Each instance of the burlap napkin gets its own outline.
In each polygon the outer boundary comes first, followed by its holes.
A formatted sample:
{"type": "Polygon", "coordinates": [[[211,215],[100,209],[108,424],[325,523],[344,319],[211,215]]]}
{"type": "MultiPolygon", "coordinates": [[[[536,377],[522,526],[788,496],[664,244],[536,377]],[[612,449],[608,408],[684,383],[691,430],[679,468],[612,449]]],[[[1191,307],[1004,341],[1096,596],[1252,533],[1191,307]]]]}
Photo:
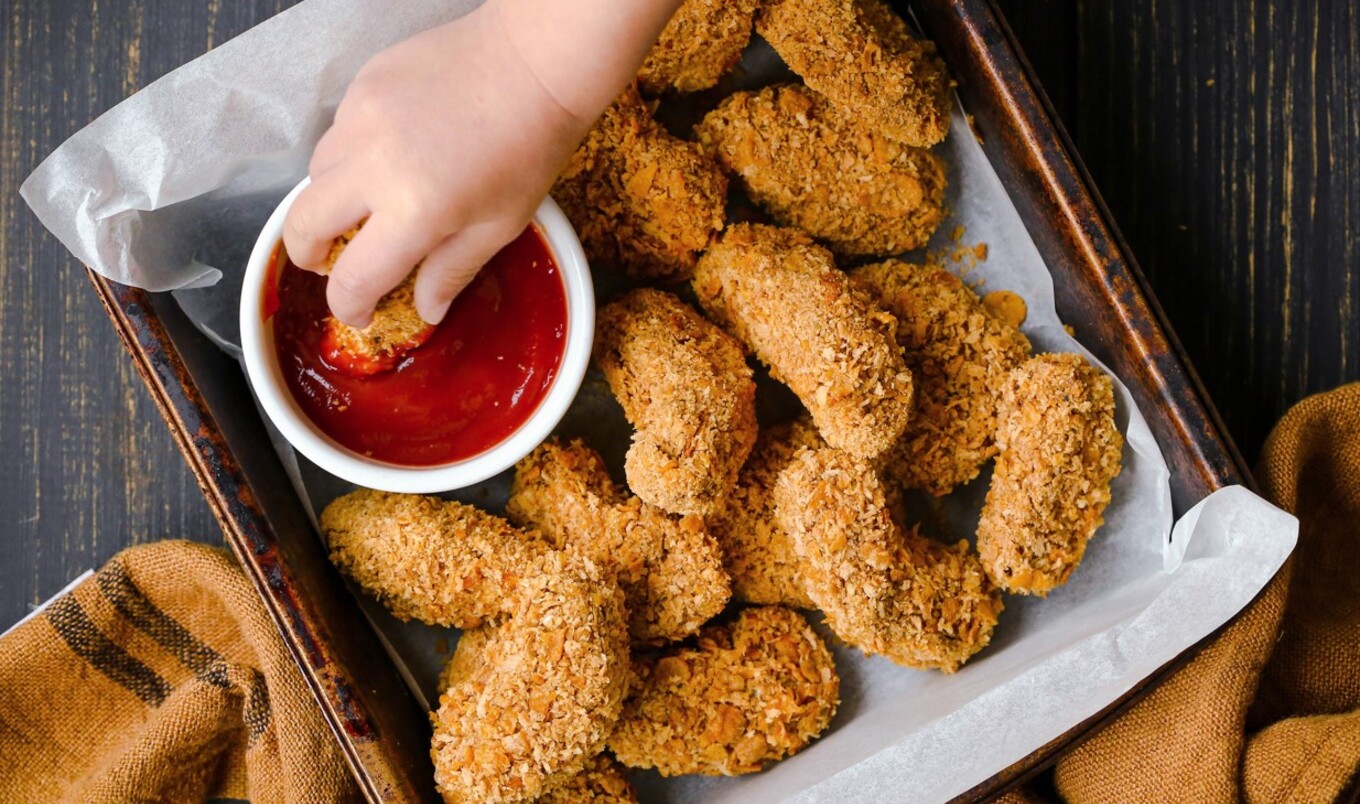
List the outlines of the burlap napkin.
{"type": "Polygon", "coordinates": [[[211,796],[273,801],[328,802],[357,799],[357,793],[335,742],[303,678],[262,603],[231,556],[220,550],[184,541],[170,541],[124,550],[98,573],[0,641],[0,802],[88,801],[199,801],[211,796]]]}

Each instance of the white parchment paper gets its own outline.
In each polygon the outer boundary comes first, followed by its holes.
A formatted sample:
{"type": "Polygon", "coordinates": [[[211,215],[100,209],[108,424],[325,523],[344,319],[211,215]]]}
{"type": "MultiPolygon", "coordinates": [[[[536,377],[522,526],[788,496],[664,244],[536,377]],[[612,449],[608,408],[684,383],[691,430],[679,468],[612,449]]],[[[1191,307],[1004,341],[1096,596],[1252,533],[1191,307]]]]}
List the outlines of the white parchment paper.
{"type": "MultiPolygon", "coordinates": [[[[1298,527],[1292,518],[1239,487],[1216,492],[1173,525],[1167,468],[1156,442],[1124,385],[1116,380],[1117,422],[1128,440],[1105,523],[1071,581],[1044,600],[1009,597],[992,645],[955,675],[914,671],[837,647],[844,699],[830,732],[808,749],[758,775],[735,779],[638,779],[645,801],[930,801],[961,793],[1083,721],[1223,623],[1250,601],[1291,552],[1298,527]]],[[[375,51],[475,7],[475,0],[308,0],[157,81],[98,119],[54,152],[23,185],[22,194],[47,227],[81,260],[111,279],[156,290],[173,290],[191,318],[226,350],[237,350],[237,299],[247,254],[273,206],[304,173],[307,159],[354,72],[375,51]]],[[[937,148],[950,164],[949,217],[928,249],[939,254],[957,249],[949,234],[962,225],[965,244],[986,243],[990,257],[965,275],[983,291],[1010,289],[1024,297],[1031,311],[1024,328],[1038,351],[1087,351],[1064,330],[1054,308],[1051,275],[958,109],[950,138],[937,148]]],[[[456,631],[399,623],[366,598],[365,609],[421,697],[432,700],[434,679],[456,640],[456,631]]],[[[592,374],[558,432],[587,437],[618,473],[630,430],[599,376],[592,374]]],[[[275,441],[304,501],[316,511],[350,488],[275,441]]],[[[986,475],[944,500],[932,513],[958,535],[972,534],[988,479],[986,475]]],[[[508,474],[452,496],[496,511],[504,504],[508,474]]],[[[745,86],[779,75],[768,50],[757,45],[746,60],[745,86]]],[[[762,416],[777,416],[788,395],[766,380],[760,385],[762,416]]],[[[598,281],[602,298],[616,288],[598,281]]]]}

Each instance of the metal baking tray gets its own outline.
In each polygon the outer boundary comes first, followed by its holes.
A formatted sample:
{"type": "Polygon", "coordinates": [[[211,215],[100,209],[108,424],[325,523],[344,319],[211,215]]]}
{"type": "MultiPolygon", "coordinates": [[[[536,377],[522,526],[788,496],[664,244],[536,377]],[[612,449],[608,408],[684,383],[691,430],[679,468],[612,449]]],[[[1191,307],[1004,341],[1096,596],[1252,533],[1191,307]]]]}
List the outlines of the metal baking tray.
{"type": "MultiPolygon", "coordinates": [[[[354,775],[370,801],[439,800],[433,788],[427,713],[410,692],[326,555],[270,441],[238,365],[197,331],[170,296],[123,286],[91,273],[94,287],[192,469],[231,546],[275,619],[338,739],[354,775]]],[[[1123,380],[1144,413],[1167,461],[1176,516],[1222,485],[1251,484],[1250,476],[1085,171],[994,2],[990,0],[917,0],[911,8],[949,65],[981,143],[1054,277],[1058,313],[1082,334],[1082,342],[1123,380]]],[[[1195,647],[1143,680],[1101,712],[964,794],[965,801],[991,796],[1037,772],[1140,698],[1195,652],[1195,647]]]]}

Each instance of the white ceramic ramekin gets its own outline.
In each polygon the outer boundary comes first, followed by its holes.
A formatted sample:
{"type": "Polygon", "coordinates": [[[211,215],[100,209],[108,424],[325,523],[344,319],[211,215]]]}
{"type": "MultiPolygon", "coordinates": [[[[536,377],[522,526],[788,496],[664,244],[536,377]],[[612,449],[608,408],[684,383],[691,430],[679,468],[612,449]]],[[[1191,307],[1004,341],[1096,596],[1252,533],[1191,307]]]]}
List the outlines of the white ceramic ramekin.
{"type": "Polygon", "coordinates": [[[249,259],[241,295],[240,324],[243,356],[248,379],[267,416],[293,447],[327,472],[360,486],[392,492],[432,493],[457,489],[479,483],[507,469],[545,440],[570,406],[580,386],[589,361],[593,338],[595,310],[593,285],[587,261],[576,234],[558,206],[546,197],[532,219],[558,264],[567,295],[567,331],[564,355],[556,377],[543,400],[523,425],[503,441],[480,454],[454,463],[429,467],[407,467],[375,460],[338,444],[313,424],[295,401],[277,364],[272,322],[263,320],[263,300],[270,258],[282,239],[284,220],[295,198],[309,183],[305,178],[279,205],[262,230],[249,259]]]}

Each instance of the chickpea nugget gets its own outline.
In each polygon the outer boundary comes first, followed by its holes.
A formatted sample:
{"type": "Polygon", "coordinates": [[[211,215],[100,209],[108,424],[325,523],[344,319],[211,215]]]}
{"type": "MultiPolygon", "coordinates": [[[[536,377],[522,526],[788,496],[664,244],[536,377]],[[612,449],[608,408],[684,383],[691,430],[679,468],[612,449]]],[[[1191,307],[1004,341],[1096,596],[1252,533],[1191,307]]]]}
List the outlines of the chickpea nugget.
{"type": "Polygon", "coordinates": [[[1112,380],[1076,354],[1045,354],[1034,357],[1010,373],[1001,391],[996,439],[1000,451],[978,528],[978,546],[987,572],[994,581],[1009,592],[1042,595],[1065,583],[1082,558],[1088,542],[1102,522],[1102,515],[1111,498],[1110,485],[1119,472],[1123,439],[1115,424],[1112,380]]]}
{"type": "Polygon", "coordinates": [[[907,426],[912,406],[913,382],[895,339],[896,319],[872,303],[835,265],[829,252],[798,231],[759,225],[740,224],[730,227],[721,240],[701,258],[693,283],[697,297],[709,316],[748,346],[770,368],[772,376],[787,385],[807,407],[822,437],[831,445],[863,458],[875,458],[894,444],[907,426]]]}
{"type": "Polygon", "coordinates": [[[597,320],[595,358],[631,423],[637,428],[625,465],[629,487],[644,501],[675,514],[708,514],[727,496],[756,439],[755,384],[739,343],[674,296],[658,290],[640,289],[629,293],[602,309],[597,320]]]}
{"type": "Polygon", "coordinates": [[[744,609],[730,625],[709,626],[700,633],[696,646],[675,647],[659,656],[634,662],[640,679],[608,744],[623,765],[656,768],[663,777],[686,774],[733,775],[757,772],[766,764],[796,753],[827,728],[839,702],[839,680],[831,653],[801,615],[780,606],[744,609]]]}
{"type": "Polygon", "coordinates": [[[606,111],[587,136],[552,189],[552,195],[572,223],[592,264],[623,271],[635,278],[681,280],[691,272],[699,253],[724,226],[727,181],[718,165],[692,144],[671,136],[652,118],[650,109],[631,85],[606,111]]]}
{"type": "Polygon", "coordinates": [[[601,753],[581,772],[570,778],[560,786],[553,789],[539,799],[539,804],[636,804],[638,800],[637,792],[624,774],[623,768],[616,761],[601,753]]]}
{"type": "Polygon", "coordinates": [[[773,489],[780,474],[792,461],[795,454],[802,448],[819,448],[825,446],[810,419],[804,416],[792,423],[762,431],[753,452],[738,476],[737,484],[725,507],[717,513],[706,518],[708,528],[722,549],[725,566],[732,580],[733,597],[744,602],[769,605],[778,604],[807,609],[816,608],[802,586],[799,559],[788,536],[776,520],[773,489]]]}
{"type": "MultiPolygon", "coordinates": [[[[403,360],[408,352],[421,345],[432,336],[435,326],[424,321],[416,311],[414,300],[415,273],[411,272],[404,281],[378,301],[369,325],[362,329],[345,324],[331,316],[326,316],[320,348],[323,357],[340,371],[357,376],[370,375],[393,369],[403,360]]],[[[328,254],[326,270],[330,271],[347,245],[358,233],[361,227],[357,225],[334,240],[328,254]]]]}
{"type": "Polygon", "coordinates": [[[657,95],[671,88],[681,92],[694,92],[714,86],[722,76],[736,65],[750,40],[754,15],[760,0],[684,0],[647,56],[638,74],[638,79],[643,91],[657,95]]]}
{"type": "Polygon", "coordinates": [[[625,595],[631,637],[640,643],[677,639],[692,633],[724,607],[730,596],[730,582],[722,566],[721,552],[698,516],[674,518],[615,487],[599,455],[578,440],[566,445],[549,440],[519,463],[506,510],[512,520],[539,531],[559,548],[581,553],[614,570],[625,595]]]}
{"type": "Polygon", "coordinates": [[[402,620],[416,619],[429,624],[471,628],[500,615],[523,570],[549,549],[547,544],[497,517],[467,505],[421,496],[359,490],[336,499],[321,513],[320,524],[330,548],[331,561],[402,620]]]}
{"type": "Polygon", "coordinates": [[[881,483],[868,464],[836,449],[802,452],[781,476],[774,492],[778,516],[802,561],[803,585],[837,635],[869,654],[881,654],[902,665],[953,672],[987,644],[1003,604],[998,593],[965,540],[948,546],[897,527],[889,513],[881,483]]]}
{"type": "Polygon", "coordinates": [[[943,218],[946,181],[944,161],[924,149],[910,147],[885,136],[849,112],[830,103],[805,87],[785,85],[731,95],[695,129],[700,145],[735,176],[749,196],[783,225],[793,226],[828,244],[834,252],[844,255],[892,255],[924,246],[943,218]]]}
{"type": "Polygon", "coordinates": [[[767,0],[756,19],[756,29],[807,85],[869,126],[906,144],[927,148],[945,139],[949,126],[951,81],[933,43],[913,36],[904,21],[880,0],[767,0]]]}
{"type": "Polygon", "coordinates": [[[884,472],[907,488],[921,488],[939,497],[974,478],[997,451],[994,440],[998,395],[1010,371],[1028,358],[1031,346],[1023,333],[987,310],[975,293],[953,274],[941,268],[890,260],[851,271],[852,279],[900,321],[896,334],[917,387],[915,412],[901,440],[881,461],[884,472]]]}
{"type": "Polygon", "coordinates": [[[603,571],[582,557],[551,550],[519,569],[523,572],[505,606],[506,621],[481,634],[468,649],[478,653],[456,664],[433,719],[434,733],[431,750],[437,785],[446,802],[497,802],[530,801],[579,774],[600,751],[616,723],[631,676],[622,596],[603,571]]]}

